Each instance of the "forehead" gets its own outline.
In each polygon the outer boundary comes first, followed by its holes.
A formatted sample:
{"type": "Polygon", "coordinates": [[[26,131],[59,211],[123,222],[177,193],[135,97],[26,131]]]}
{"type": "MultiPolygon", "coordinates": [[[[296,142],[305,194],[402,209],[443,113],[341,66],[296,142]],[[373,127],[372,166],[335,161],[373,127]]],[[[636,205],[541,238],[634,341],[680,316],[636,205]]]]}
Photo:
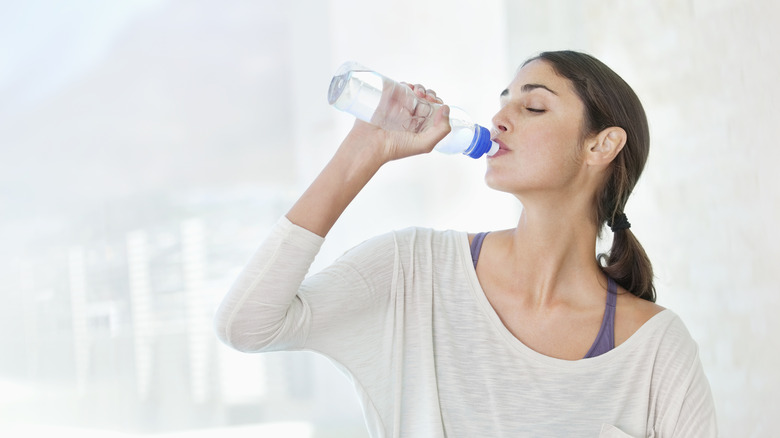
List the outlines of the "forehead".
{"type": "Polygon", "coordinates": [[[514,78],[507,88],[502,94],[502,98],[515,97],[528,93],[533,92],[548,94],[567,100],[576,96],[571,81],[557,74],[549,62],[538,59],[528,63],[517,71],[514,78]]]}

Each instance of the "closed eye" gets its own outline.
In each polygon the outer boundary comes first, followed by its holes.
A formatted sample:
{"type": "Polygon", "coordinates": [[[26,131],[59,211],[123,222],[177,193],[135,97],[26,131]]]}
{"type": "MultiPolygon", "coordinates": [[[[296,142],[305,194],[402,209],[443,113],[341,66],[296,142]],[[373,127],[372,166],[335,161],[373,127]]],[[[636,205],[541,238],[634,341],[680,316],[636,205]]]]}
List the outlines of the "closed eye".
{"type": "Polygon", "coordinates": [[[526,109],[531,112],[538,113],[544,113],[545,111],[544,109],[540,109],[527,107],[526,109]]]}

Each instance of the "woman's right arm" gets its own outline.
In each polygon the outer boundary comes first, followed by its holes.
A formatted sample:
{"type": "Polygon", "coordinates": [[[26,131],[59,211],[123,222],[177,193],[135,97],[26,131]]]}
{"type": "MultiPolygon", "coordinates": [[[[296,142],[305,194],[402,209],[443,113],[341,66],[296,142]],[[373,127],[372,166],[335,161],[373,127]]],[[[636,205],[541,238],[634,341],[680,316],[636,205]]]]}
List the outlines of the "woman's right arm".
{"type": "Polygon", "coordinates": [[[419,133],[385,131],[362,121],[357,121],[329,163],[262,244],[221,303],[215,318],[217,335],[225,343],[241,351],[256,351],[301,348],[308,332],[309,304],[297,293],[325,236],[349,204],[381,166],[389,161],[431,151],[437,142],[449,132],[448,108],[444,105],[434,114],[434,124],[419,133]]]}
{"type": "Polygon", "coordinates": [[[406,132],[393,132],[383,130],[373,125],[357,120],[355,124],[332,159],[288,213],[287,218],[292,222],[320,236],[325,236],[345,209],[379,169],[384,164],[390,161],[431,151],[438,141],[449,133],[450,127],[448,122],[449,108],[442,105],[434,116],[434,124],[418,134],[406,132]]]}

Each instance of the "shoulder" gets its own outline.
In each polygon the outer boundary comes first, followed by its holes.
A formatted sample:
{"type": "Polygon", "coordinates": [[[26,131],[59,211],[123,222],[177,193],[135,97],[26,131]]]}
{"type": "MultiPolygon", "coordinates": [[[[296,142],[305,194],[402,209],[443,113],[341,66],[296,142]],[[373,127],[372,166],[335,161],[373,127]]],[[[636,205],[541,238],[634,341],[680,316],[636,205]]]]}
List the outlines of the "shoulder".
{"type": "Polygon", "coordinates": [[[628,339],[652,318],[656,315],[665,310],[663,307],[654,303],[637,297],[621,288],[619,288],[615,319],[615,345],[619,345],[628,339]]]}
{"type": "Polygon", "coordinates": [[[341,259],[358,259],[363,260],[395,254],[402,256],[420,252],[431,252],[448,251],[462,244],[467,238],[467,233],[453,230],[438,230],[422,227],[408,227],[375,236],[366,240],[345,252],[341,259]]]}
{"type": "Polygon", "coordinates": [[[417,250],[424,250],[437,251],[448,250],[468,242],[469,236],[467,233],[455,230],[440,230],[422,227],[411,227],[397,230],[390,233],[396,246],[400,248],[413,248],[417,250]]]}
{"type": "Polygon", "coordinates": [[[675,364],[674,368],[686,368],[698,359],[698,346],[683,321],[676,313],[669,309],[665,309],[658,306],[661,310],[652,316],[645,323],[641,325],[631,337],[624,342],[628,344],[632,344],[652,356],[656,367],[665,368],[675,364]]]}
{"type": "Polygon", "coordinates": [[[389,232],[372,237],[346,251],[322,272],[330,275],[334,275],[345,278],[355,278],[355,274],[366,283],[376,285],[392,282],[394,278],[400,278],[417,273],[433,274],[446,269],[445,267],[464,263],[468,250],[465,244],[467,238],[466,233],[455,231],[439,231],[428,228],[410,227],[389,232]],[[440,268],[433,270],[433,265],[440,268]]]}
{"type": "Polygon", "coordinates": [[[659,357],[668,356],[669,360],[681,361],[688,365],[692,362],[698,360],[698,345],[690,333],[682,319],[675,313],[668,309],[663,312],[668,315],[668,322],[664,325],[663,329],[659,334],[659,357]]]}

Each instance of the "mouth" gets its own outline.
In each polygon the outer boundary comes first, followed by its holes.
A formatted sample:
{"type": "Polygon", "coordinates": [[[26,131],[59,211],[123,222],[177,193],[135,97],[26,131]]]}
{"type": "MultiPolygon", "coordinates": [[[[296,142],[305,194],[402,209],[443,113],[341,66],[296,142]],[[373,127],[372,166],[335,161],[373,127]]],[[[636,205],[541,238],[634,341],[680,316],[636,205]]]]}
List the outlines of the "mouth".
{"type": "Polygon", "coordinates": [[[490,162],[492,159],[500,157],[512,151],[508,148],[506,144],[497,138],[493,138],[492,141],[496,143],[499,147],[497,151],[492,155],[487,158],[490,162]]]}
{"type": "Polygon", "coordinates": [[[499,151],[509,152],[510,150],[506,145],[506,144],[499,139],[495,138],[495,139],[491,140],[495,142],[499,145],[499,151]]]}

